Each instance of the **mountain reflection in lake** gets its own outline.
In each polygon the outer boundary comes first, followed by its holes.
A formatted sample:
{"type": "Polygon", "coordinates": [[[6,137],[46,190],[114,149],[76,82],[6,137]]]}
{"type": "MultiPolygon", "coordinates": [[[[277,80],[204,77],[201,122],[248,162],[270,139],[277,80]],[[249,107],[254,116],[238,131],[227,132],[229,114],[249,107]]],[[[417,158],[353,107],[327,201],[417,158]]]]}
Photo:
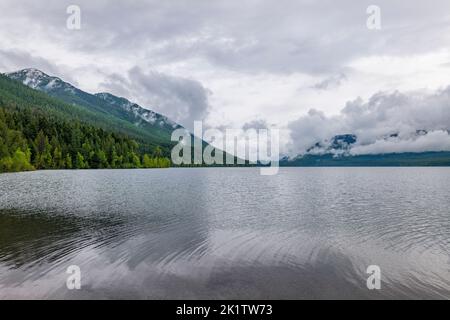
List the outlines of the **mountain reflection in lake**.
{"type": "Polygon", "coordinates": [[[43,171],[0,175],[0,298],[79,298],[222,299],[381,298],[450,298],[450,168],[283,168],[276,176],[260,176],[257,168],[191,168],[187,169],[145,170],[43,171]],[[66,286],[66,268],[71,265],[81,266],[82,290],[68,290],[66,286]],[[368,290],[366,285],[368,265],[379,265],[382,273],[382,290],[368,290]]]}

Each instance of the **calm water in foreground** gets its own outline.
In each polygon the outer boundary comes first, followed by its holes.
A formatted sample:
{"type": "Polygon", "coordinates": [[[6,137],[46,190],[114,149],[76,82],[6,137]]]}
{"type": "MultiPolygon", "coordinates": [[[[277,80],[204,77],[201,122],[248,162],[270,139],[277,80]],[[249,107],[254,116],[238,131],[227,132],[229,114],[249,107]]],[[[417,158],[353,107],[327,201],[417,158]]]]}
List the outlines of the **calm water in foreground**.
{"type": "Polygon", "coordinates": [[[257,168],[245,168],[201,169],[57,171],[4,174],[0,175],[0,298],[101,298],[202,299],[229,298],[239,299],[364,298],[450,298],[450,168],[285,168],[276,176],[260,176],[257,168]],[[378,264],[382,273],[381,290],[368,290],[366,286],[366,267],[378,264]],[[81,269],[82,289],[69,291],[66,286],[66,268],[77,264],[81,269]]]}

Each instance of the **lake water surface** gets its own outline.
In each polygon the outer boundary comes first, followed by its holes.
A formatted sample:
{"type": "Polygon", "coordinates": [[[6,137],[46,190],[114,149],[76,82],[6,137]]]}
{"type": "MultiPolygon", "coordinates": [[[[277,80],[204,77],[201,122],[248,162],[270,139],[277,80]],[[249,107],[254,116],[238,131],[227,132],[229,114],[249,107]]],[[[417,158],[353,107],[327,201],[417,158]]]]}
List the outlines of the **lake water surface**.
{"type": "Polygon", "coordinates": [[[258,168],[173,168],[175,169],[129,170],[44,171],[0,175],[0,298],[78,299],[103,298],[176,299],[297,299],[359,298],[368,299],[393,298],[427,298],[450,299],[450,168],[282,168],[276,176],[260,176],[258,168]],[[81,290],[68,290],[66,286],[66,270],[71,265],[78,265],[81,271],[81,290]],[[369,290],[366,285],[368,265],[378,265],[381,270],[381,290],[369,290]]]}

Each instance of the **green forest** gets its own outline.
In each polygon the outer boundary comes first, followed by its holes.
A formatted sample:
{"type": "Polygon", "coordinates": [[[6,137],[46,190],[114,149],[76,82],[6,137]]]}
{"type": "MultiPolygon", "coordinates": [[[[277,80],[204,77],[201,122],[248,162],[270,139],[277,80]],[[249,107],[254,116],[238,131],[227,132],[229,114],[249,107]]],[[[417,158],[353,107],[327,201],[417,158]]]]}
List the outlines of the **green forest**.
{"type": "Polygon", "coordinates": [[[6,172],[25,171],[39,169],[87,169],[118,168],[144,168],[169,167],[171,163],[169,159],[162,157],[162,150],[157,147],[151,155],[142,153],[137,142],[123,135],[111,132],[75,121],[62,121],[51,118],[42,111],[27,109],[23,110],[0,107],[0,172],[6,172]]]}
{"type": "Polygon", "coordinates": [[[0,172],[11,172],[50,169],[80,169],[163,168],[171,166],[171,161],[165,157],[167,146],[160,146],[150,141],[139,140],[120,130],[113,130],[114,122],[108,121],[107,117],[90,111],[75,104],[69,104],[27,87],[0,74],[0,172]]]}

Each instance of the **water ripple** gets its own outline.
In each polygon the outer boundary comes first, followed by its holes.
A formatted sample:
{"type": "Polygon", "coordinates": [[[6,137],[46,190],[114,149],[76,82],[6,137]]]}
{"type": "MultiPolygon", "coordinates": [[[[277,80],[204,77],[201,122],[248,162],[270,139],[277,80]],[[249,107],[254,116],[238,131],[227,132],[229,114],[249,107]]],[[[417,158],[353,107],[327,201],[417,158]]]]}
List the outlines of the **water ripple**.
{"type": "Polygon", "coordinates": [[[450,298],[450,214],[448,210],[450,203],[450,169],[444,168],[300,168],[282,169],[278,175],[269,177],[260,176],[257,169],[209,169],[54,171],[0,175],[0,298],[206,298],[253,298],[340,298],[390,299],[395,298],[450,298]],[[83,271],[84,289],[76,293],[65,290],[66,269],[69,264],[78,264],[83,271]],[[382,272],[382,290],[374,292],[366,289],[366,267],[372,264],[380,265],[382,272]]]}

